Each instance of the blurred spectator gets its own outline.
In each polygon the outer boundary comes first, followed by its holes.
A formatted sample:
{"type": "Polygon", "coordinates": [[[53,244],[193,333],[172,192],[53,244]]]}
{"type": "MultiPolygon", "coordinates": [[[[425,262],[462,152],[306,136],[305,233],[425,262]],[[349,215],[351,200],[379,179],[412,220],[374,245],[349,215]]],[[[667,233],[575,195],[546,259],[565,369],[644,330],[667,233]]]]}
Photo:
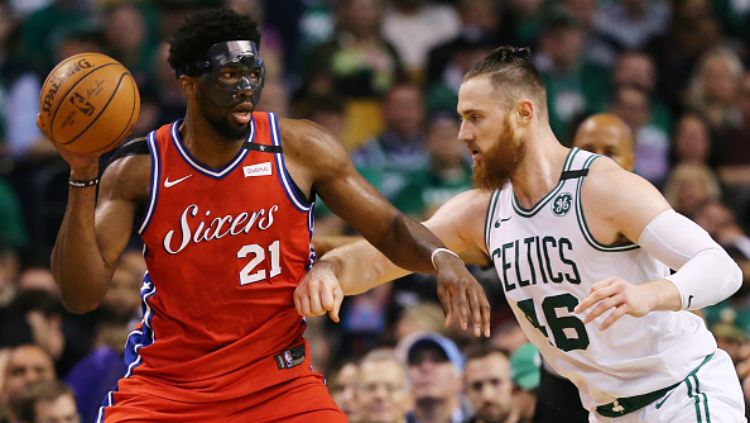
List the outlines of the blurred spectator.
{"type": "Polygon", "coordinates": [[[573,15],[581,25],[584,31],[584,38],[582,50],[585,59],[590,62],[606,68],[611,68],[614,64],[617,58],[617,50],[612,41],[601,34],[595,26],[595,18],[599,9],[599,0],[564,0],[563,4],[569,13],[573,15]]]}
{"type": "Polygon", "coordinates": [[[394,199],[394,205],[402,211],[418,219],[425,219],[429,217],[448,200],[461,192],[471,189],[472,185],[471,174],[471,169],[464,145],[456,141],[458,133],[459,125],[453,113],[440,113],[432,116],[428,125],[426,149],[429,155],[429,168],[423,172],[416,173],[411,176],[405,186],[394,199]]]}
{"type": "Polygon", "coordinates": [[[614,86],[634,86],[646,92],[650,99],[651,121],[653,124],[667,132],[671,132],[673,116],[667,107],[659,98],[656,91],[657,75],[654,61],[648,54],[638,51],[625,51],[617,59],[616,65],[613,71],[613,78],[614,86]]]}
{"type": "Polygon", "coordinates": [[[603,155],[612,159],[624,169],[632,171],[634,164],[634,142],[632,132],[626,123],[614,114],[601,113],[589,117],[581,123],[575,135],[573,145],[584,150],[603,155]]]}
{"type": "Polygon", "coordinates": [[[18,276],[19,268],[19,256],[16,250],[0,243],[0,316],[2,316],[2,310],[6,309],[15,297],[17,287],[15,283],[18,276]]]}
{"type": "Polygon", "coordinates": [[[497,44],[492,37],[480,37],[475,39],[460,38],[453,43],[445,47],[445,51],[434,51],[432,59],[436,60],[431,65],[428,77],[426,94],[428,111],[443,110],[455,110],[458,98],[458,91],[466,71],[488,53],[497,44]],[[446,55],[441,58],[437,55],[446,55]]]}
{"type": "MultiPolygon", "coordinates": [[[[155,91],[159,106],[160,113],[155,122],[164,123],[173,121],[182,118],[184,113],[186,101],[177,80],[175,73],[168,63],[167,59],[169,52],[169,44],[166,42],[162,42],[159,48],[155,66],[154,86],[150,88],[155,91]]],[[[141,133],[152,129],[154,126],[147,127],[143,126],[141,129],[141,133]]],[[[138,123],[140,127],[142,123],[140,119],[138,123]]]]}
{"type": "Polygon", "coordinates": [[[262,95],[256,110],[273,112],[277,114],[278,117],[289,117],[289,94],[286,85],[279,78],[273,78],[271,79],[267,79],[263,86],[263,95],[262,95]]]}
{"type": "Polygon", "coordinates": [[[721,39],[720,29],[717,21],[713,14],[708,0],[686,0],[684,1],[672,1],[672,17],[666,33],[650,42],[647,50],[656,63],[656,67],[658,74],[658,88],[660,97],[674,113],[678,113],[681,109],[683,102],[683,92],[686,87],[693,68],[703,53],[718,45],[721,39]]]}
{"type": "Polygon", "coordinates": [[[602,7],[596,15],[595,24],[597,30],[614,41],[621,50],[628,50],[639,49],[645,46],[651,38],[661,34],[665,30],[670,14],[668,6],[664,1],[656,0],[621,0],[602,7]]]}
{"type": "Polygon", "coordinates": [[[381,134],[365,143],[362,147],[352,153],[352,159],[358,170],[372,173],[374,184],[386,198],[392,201],[414,173],[423,172],[428,166],[428,156],[425,150],[425,136],[423,131],[424,107],[422,96],[418,86],[407,83],[400,83],[390,89],[382,106],[382,112],[386,128],[381,134]]]}
{"type": "Polygon", "coordinates": [[[544,25],[545,0],[508,0],[507,5],[508,18],[507,20],[512,26],[512,38],[515,44],[521,46],[528,46],[535,47],[544,25]]]}
{"type": "Polygon", "coordinates": [[[376,98],[385,94],[401,70],[401,61],[393,46],[381,37],[381,26],[384,9],[383,0],[338,0],[336,10],[336,32],[333,40],[320,46],[311,53],[311,57],[306,64],[308,68],[306,82],[308,94],[338,94],[356,98],[376,98]]]}
{"type": "Polygon", "coordinates": [[[511,370],[511,378],[514,384],[513,395],[513,403],[520,416],[518,423],[532,423],[536,404],[536,391],[540,382],[540,375],[541,357],[536,347],[533,344],[527,343],[517,349],[511,356],[510,362],[511,370]]]}
{"type": "Polygon", "coordinates": [[[498,348],[477,344],[468,348],[466,352],[466,363],[464,371],[464,392],[470,404],[475,412],[474,416],[465,422],[469,423],[515,423],[519,419],[518,410],[514,408],[512,393],[513,385],[510,375],[510,363],[506,352],[498,348]]]}
{"type": "Polygon", "coordinates": [[[672,144],[674,149],[676,163],[680,163],[689,162],[694,163],[709,164],[709,159],[711,152],[711,142],[709,130],[705,122],[699,115],[692,113],[687,113],[682,116],[676,124],[673,142],[672,144]]]}
{"type": "Polygon", "coordinates": [[[143,84],[148,79],[152,69],[158,46],[150,36],[142,10],[134,4],[129,2],[120,2],[106,8],[102,16],[102,25],[108,54],[123,63],[135,77],[139,84],[143,84]]]}
{"type": "Polygon", "coordinates": [[[459,33],[460,23],[456,11],[447,5],[433,3],[426,0],[393,0],[391,8],[386,12],[383,23],[383,33],[386,39],[393,44],[403,62],[407,72],[411,75],[413,80],[418,81],[422,80],[429,50],[439,44],[455,37],[459,33]]]}
{"type": "Polygon", "coordinates": [[[492,331],[492,336],[491,340],[493,345],[506,351],[515,351],[524,344],[529,342],[528,339],[518,323],[515,319],[507,319],[501,323],[498,327],[494,327],[492,331]]]}
{"type": "Polygon", "coordinates": [[[5,246],[10,249],[19,250],[28,246],[28,236],[25,225],[24,219],[18,198],[15,192],[12,188],[4,179],[0,178],[0,222],[4,222],[0,226],[0,245],[5,246]]]}
{"type": "Polygon", "coordinates": [[[4,374],[0,375],[3,379],[0,385],[0,403],[7,404],[10,398],[15,398],[25,389],[32,384],[41,381],[50,381],[56,379],[53,363],[51,358],[48,353],[37,345],[29,344],[24,344],[11,349],[4,370],[4,374]]]}
{"type": "Polygon", "coordinates": [[[667,200],[674,209],[688,217],[692,217],[698,209],[701,204],[710,200],[715,200],[719,198],[721,193],[717,178],[707,166],[695,163],[684,163],[675,167],[664,187],[664,195],[667,200]]]}
{"type": "MultiPolygon", "coordinates": [[[[444,330],[443,323],[445,318],[442,310],[440,306],[433,302],[419,302],[415,301],[415,303],[403,308],[403,311],[396,325],[396,340],[399,342],[416,333],[429,332],[439,333],[444,330]]],[[[395,301],[400,300],[396,297],[395,301]]],[[[402,299],[401,301],[407,302],[402,299]]]]}
{"type": "Polygon", "coordinates": [[[54,0],[47,5],[34,11],[25,19],[22,29],[22,37],[24,49],[24,55],[38,72],[43,75],[53,68],[54,64],[53,60],[57,56],[53,50],[60,35],[76,28],[89,25],[92,18],[88,10],[82,7],[80,2],[76,0],[54,0]]]}
{"type": "Polygon", "coordinates": [[[382,127],[382,121],[373,115],[380,105],[377,100],[387,93],[389,89],[403,74],[401,61],[394,47],[381,37],[381,24],[384,11],[384,0],[336,0],[336,31],[332,40],[313,49],[305,63],[305,75],[302,92],[303,96],[318,95],[338,95],[348,99],[346,106],[347,132],[344,137],[344,144],[351,147],[359,145],[364,139],[379,132],[382,127]]]}
{"type": "Polygon", "coordinates": [[[313,97],[309,99],[309,104],[307,104],[305,110],[299,113],[304,116],[308,116],[310,120],[322,126],[326,129],[337,139],[342,139],[345,128],[344,103],[341,98],[333,96],[325,96],[321,97],[313,97]]]}
{"type": "Polygon", "coordinates": [[[727,127],[736,127],[740,122],[740,112],[738,102],[743,73],[743,66],[738,56],[731,50],[727,48],[716,48],[706,53],[694,71],[687,89],[685,99],[686,105],[705,116],[711,128],[716,129],[727,127]]]}
{"type": "Polygon", "coordinates": [[[405,366],[390,349],[375,349],[362,358],[359,364],[358,390],[358,401],[363,423],[406,423],[406,412],[411,409],[411,402],[405,366]]]}
{"type": "Polygon", "coordinates": [[[609,89],[609,75],[605,69],[588,61],[582,54],[584,34],[580,23],[565,9],[557,7],[551,10],[546,18],[539,49],[534,60],[543,78],[547,89],[550,124],[557,137],[565,143],[569,143],[572,137],[571,123],[580,116],[604,110],[609,89]]]}
{"type": "Polygon", "coordinates": [[[39,93],[41,86],[40,78],[23,55],[20,34],[21,22],[13,14],[7,2],[0,2],[0,112],[3,116],[0,120],[0,154],[10,154],[19,158],[43,144],[44,140],[36,126],[36,114],[39,108],[39,93]]]}
{"type": "Polygon", "coordinates": [[[50,380],[37,382],[24,390],[14,402],[15,413],[20,423],[79,423],[81,419],[76,408],[74,396],[71,390],[61,382],[50,380]]]}
{"type": "Polygon", "coordinates": [[[409,413],[407,421],[411,423],[458,423],[464,421],[465,413],[461,406],[461,381],[463,365],[463,357],[454,343],[450,339],[434,333],[423,333],[414,335],[400,342],[397,351],[407,362],[412,395],[414,402],[414,410],[409,413]]]}
{"type": "Polygon", "coordinates": [[[357,396],[357,385],[359,382],[359,368],[357,364],[353,362],[344,362],[337,371],[333,372],[329,386],[332,397],[338,406],[347,417],[347,420],[351,423],[361,423],[361,411],[357,396]]]}
{"type": "Polygon", "coordinates": [[[635,172],[658,186],[662,184],[669,172],[669,152],[670,146],[668,133],[665,129],[654,123],[648,93],[635,86],[619,86],[616,90],[613,101],[610,107],[612,112],[626,122],[631,129],[635,137],[635,172]]]}

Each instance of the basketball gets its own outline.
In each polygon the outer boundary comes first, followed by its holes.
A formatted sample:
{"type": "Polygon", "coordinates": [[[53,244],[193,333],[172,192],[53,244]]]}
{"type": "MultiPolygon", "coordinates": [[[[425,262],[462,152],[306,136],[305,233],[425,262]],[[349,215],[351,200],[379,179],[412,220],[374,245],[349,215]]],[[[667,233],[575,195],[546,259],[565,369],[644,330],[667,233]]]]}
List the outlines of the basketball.
{"type": "Polygon", "coordinates": [[[131,132],[138,118],[140,110],[140,99],[137,85],[132,75],[121,63],[110,57],[99,53],[82,53],[67,58],[58,64],[46,78],[40,93],[40,112],[38,116],[38,126],[49,139],[58,146],[68,151],[76,153],[99,154],[115,149],[131,132]]]}

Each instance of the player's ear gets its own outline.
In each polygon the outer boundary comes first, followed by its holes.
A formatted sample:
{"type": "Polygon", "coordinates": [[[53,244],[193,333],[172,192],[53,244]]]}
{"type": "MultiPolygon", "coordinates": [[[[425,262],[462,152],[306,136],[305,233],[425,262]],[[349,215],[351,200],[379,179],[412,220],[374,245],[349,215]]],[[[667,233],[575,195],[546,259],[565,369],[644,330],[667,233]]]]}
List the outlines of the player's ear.
{"type": "Polygon", "coordinates": [[[198,87],[198,78],[191,77],[186,75],[180,75],[178,78],[178,82],[183,93],[187,98],[191,98],[195,97],[198,87]]]}
{"type": "Polygon", "coordinates": [[[514,114],[518,124],[522,126],[528,125],[532,121],[533,117],[536,112],[536,107],[530,99],[522,99],[517,101],[514,109],[514,114]]]}

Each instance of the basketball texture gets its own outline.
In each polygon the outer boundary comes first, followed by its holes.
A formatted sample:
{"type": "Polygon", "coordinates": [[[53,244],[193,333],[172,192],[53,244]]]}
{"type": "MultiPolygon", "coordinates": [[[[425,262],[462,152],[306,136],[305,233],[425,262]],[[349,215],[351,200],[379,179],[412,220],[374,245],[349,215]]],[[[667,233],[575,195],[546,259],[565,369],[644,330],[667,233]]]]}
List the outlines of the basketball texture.
{"type": "Polygon", "coordinates": [[[136,83],[129,71],[115,59],[99,53],[82,53],[65,59],[52,70],[45,80],[40,95],[40,113],[38,117],[38,126],[53,143],[66,150],[77,153],[101,154],[117,147],[131,132],[138,118],[140,110],[140,98],[136,83]]]}

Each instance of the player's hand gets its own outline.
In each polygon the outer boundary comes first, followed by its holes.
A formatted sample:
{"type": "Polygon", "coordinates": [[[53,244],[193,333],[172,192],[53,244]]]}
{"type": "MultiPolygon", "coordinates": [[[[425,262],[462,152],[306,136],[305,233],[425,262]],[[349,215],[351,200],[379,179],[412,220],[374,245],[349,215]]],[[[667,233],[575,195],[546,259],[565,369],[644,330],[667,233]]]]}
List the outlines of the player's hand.
{"type": "Polygon", "coordinates": [[[483,335],[486,337],[490,337],[490,306],[484,289],[478,281],[469,273],[461,259],[450,254],[437,254],[435,262],[438,282],[437,293],[446,316],[445,325],[449,326],[453,320],[457,319],[462,329],[467,330],[471,321],[474,335],[478,337],[483,335]]]}
{"type": "Polygon", "coordinates": [[[344,295],[338,280],[330,264],[324,261],[320,261],[312,266],[311,270],[304,276],[296,288],[293,296],[295,306],[299,314],[305,317],[313,317],[322,315],[327,313],[332,321],[337,323],[340,321],[339,312],[344,295]]]}
{"type": "Polygon", "coordinates": [[[652,306],[654,295],[649,284],[635,285],[617,277],[611,277],[593,284],[590,293],[575,309],[575,313],[580,314],[590,310],[583,320],[584,325],[589,323],[607,311],[612,310],[608,316],[600,326],[600,330],[605,330],[621,317],[626,314],[636,317],[641,317],[652,311],[652,306]]]}
{"type": "Polygon", "coordinates": [[[83,179],[92,179],[97,176],[99,155],[75,153],[64,149],[63,147],[51,141],[51,137],[41,125],[41,118],[39,114],[37,114],[37,126],[50,141],[57,150],[63,159],[70,165],[71,169],[78,170],[82,175],[94,173],[92,177],[80,178],[83,179]]]}

